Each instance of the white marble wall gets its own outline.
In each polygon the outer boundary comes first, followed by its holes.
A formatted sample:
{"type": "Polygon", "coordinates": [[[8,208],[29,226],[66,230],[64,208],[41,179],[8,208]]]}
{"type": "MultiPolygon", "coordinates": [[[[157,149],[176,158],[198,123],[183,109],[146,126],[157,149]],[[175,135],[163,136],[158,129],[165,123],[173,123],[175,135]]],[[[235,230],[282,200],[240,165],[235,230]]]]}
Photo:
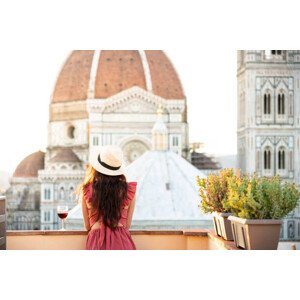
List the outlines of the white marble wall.
{"type": "Polygon", "coordinates": [[[61,146],[74,146],[88,144],[88,119],[80,119],[82,120],[62,121],[50,122],[48,126],[48,146],[54,147],[61,146]],[[74,138],[70,138],[68,135],[68,128],[73,125],[75,129],[74,132],[74,138]]]}
{"type": "MultiPolygon", "coordinates": [[[[293,50],[284,52],[282,57],[278,56],[274,57],[266,55],[264,50],[244,50],[238,52],[238,69],[237,73],[238,89],[238,121],[237,126],[238,146],[238,156],[239,166],[245,173],[256,173],[263,176],[279,175],[286,180],[296,182],[300,187],[300,86],[300,65],[298,62],[299,50],[293,50]],[[266,91],[271,92],[271,115],[266,117],[263,113],[263,96],[266,91]],[[271,170],[265,170],[263,164],[263,150],[268,146],[271,150],[271,170]],[[285,114],[282,116],[277,114],[278,106],[278,102],[277,94],[282,91],[285,95],[285,114]],[[280,147],[284,147],[286,155],[284,171],[278,168],[278,151],[280,147]]],[[[300,209],[296,209],[292,215],[285,222],[282,237],[288,239],[291,234],[291,228],[288,235],[288,226],[291,227],[291,220],[295,221],[294,228],[294,234],[295,238],[300,238],[300,226],[297,219],[300,215],[300,209]]]]}
{"type": "Polygon", "coordinates": [[[99,145],[114,144],[119,145],[126,152],[125,155],[138,157],[139,154],[127,153],[130,146],[135,146],[140,154],[152,148],[151,141],[151,131],[157,119],[157,112],[158,108],[162,108],[163,112],[163,119],[168,129],[169,149],[179,154],[184,155],[182,149],[188,147],[188,124],[183,121],[183,114],[185,107],[185,99],[179,100],[166,100],[154,95],[139,88],[135,87],[112,97],[106,100],[89,100],[88,105],[90,128],[90,147],[99,145]],[[173,145],[171,141],[175,135],[178,139],[178,145],[173,145]]]}

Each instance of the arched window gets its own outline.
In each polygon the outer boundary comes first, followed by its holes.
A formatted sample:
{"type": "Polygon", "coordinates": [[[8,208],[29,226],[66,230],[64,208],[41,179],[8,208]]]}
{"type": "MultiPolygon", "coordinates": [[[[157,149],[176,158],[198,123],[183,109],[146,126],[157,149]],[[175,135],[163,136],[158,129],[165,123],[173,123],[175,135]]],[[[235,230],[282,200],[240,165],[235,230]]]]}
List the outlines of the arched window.
{"type": "Polygon", "coordinates": [[[271,114],[271,97],[270,93],[266,93],[265,95],[264,93],[264,114],[271,114]]]}
{"type": "Polygon", "coordinates": [[[278,93],[278,114],[283,115],[285,114],[285,97],[284,93],[280,93],[279,95],[278,93]]]}
{"type": "Polygon", "coordinates": [[[61,187],[60,190],[59,194],[59,198],[60,200],[64,200],[65,196],[65,192],[63,187],[61,187]]]}
{"type": "Polygon", "coordinates": [[[40,208],[40,193],[41,192],[37,191],[34,193],[34,208],[35,210],[39,210],[40,208]]]}
{"type": "Polygon", "coordinates": [[[98,146],[99,144],[99,140],[98,136],[94,136],[93,139],[93,144],[94,146],[98,146]]]}
{"type": "Polygon", "coordinates": [[[49,220],[50,222],[50,212],[49,211],[45,211],[44,214],[44,221],[48,222],[49,220]]]}
{"type": "Polygon", "coordinates": [[[271,96],[272,95],[268,94],[268,99],[267,97],[268,103],[268,114],[271,114],[271,96]]]}
{"type": "Polygon", "coordinates": [[[280,148],[278,152],[278,169],[280,170],[284,170],[285,168],[285,150],[282,148],[280,148]]]}
{"type": "Polygon", "coordinates": [[[74,135],[75,131],[75,127],[72,125],[70,126],[69,126],[67,130],[67,134],[70,139],[74,139],[75,133],[74,135]]]}
{"type": "Polygon", "coordinates": [[[179,141],[178,136],[173,136],[172,143],[174,147],[177,147],[179,145],[179,141]]]}
{"type": "Polygon", "coordinates": [[[51,196],[51,192],[49,188],[48,190],[47,187],[44,191],[44,199],[46,200],[50,200],[51,196]]]}
{"type": "Polygon", "coordinates": [[[282,55],[282,50],[271,50],[271,54],[274,55],[282,55]]]}
{"type": "Polygon", "coordinates": [[[271,168],[271,152],[269,148],[267,148],[266,150],[265,148],[264,155],[264,169],[266,170],[270,170],[271,168]]]}

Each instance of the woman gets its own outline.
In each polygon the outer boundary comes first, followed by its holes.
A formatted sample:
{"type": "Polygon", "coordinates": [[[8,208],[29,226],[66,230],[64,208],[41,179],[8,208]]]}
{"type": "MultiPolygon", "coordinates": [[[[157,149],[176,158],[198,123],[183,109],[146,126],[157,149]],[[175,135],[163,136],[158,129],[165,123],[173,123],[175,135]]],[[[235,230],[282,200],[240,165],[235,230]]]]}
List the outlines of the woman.
{"type": "Polygon", "coordinates": [[[90,165],[87,170],[83,184],[81,186],[82,196],[82,209],[85,228],[89,231],[86,245],[86,249],[91,250],[135,250],[136,248],[130,234],[129,229],[131,225],[135,202],[136,182],[131,182],[127,183],[124,175],[123,156],[122,150],[118,147],[112,146],[105,146],[92,151],[90,158],[90,165]]]}

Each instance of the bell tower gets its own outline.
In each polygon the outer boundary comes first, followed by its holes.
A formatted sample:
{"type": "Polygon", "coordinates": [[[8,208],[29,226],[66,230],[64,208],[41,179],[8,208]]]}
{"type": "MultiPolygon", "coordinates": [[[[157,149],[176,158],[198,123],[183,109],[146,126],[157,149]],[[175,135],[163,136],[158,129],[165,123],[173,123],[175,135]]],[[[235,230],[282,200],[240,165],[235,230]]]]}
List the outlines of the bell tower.
{"type": "MultiPolygon", "coordinates": [[[[237,139],[238,167],[245,173],[251,174],[255,173],[259,176],[268,176],[279,175],[283,180],[292,181],[300,186],[300,70],[300,50],[238,50],[237,55],[238,116],[237,121],[237,139]]],[[[293,224],[293,232],[284,228],[285,236],[292,239],[296,232],[296,224],[293,224]]],[[[300,222],[297,226],[297,235],[300,236],[300,222]]],[[[295,214],[300,214],[300,210],[296,209],[295,214]]]]}
{"type": "Polygon", "coordinates": [[[299,61],[300,55],[300,51],[272,50],[240,50],[238,53],[238,68],[237,72],[238,88],[238,166],[246,173],[256,173],[262,176],[267,176],[278,175],[287,180],[293,180],[300,184],[299,177],[299,130],[300,126],[299,119],[300,114],[299,109],[300,97],[299,93],[300,65],[299,61]]]}

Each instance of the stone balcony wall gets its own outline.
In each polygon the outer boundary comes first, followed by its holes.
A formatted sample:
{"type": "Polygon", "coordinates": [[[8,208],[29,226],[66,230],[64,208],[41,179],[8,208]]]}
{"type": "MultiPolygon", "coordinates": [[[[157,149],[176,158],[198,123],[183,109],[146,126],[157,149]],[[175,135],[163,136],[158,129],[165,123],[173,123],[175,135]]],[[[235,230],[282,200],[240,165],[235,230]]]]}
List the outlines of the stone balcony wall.
{"type": "MultiPolygon", "coordinates": [[[[186,231],[180,230],[132,230],[131,234],[138,250],[215,250],[219,249],[224,250],[235,249],[233,242],[226,242],[213,234],[211,231],[203,229],[204,230],[190,230],[186,231]]],[[[87,233],[86,231],[7,231],[7,250],[84,250],[86,241],[87,233]]]]}
{"type": "Polygon", "coordinates": [[[6,248],[6,224],[5,207],[5,197],[1,196],[0,197],[0,250],[5,250],[6,248]]]}

